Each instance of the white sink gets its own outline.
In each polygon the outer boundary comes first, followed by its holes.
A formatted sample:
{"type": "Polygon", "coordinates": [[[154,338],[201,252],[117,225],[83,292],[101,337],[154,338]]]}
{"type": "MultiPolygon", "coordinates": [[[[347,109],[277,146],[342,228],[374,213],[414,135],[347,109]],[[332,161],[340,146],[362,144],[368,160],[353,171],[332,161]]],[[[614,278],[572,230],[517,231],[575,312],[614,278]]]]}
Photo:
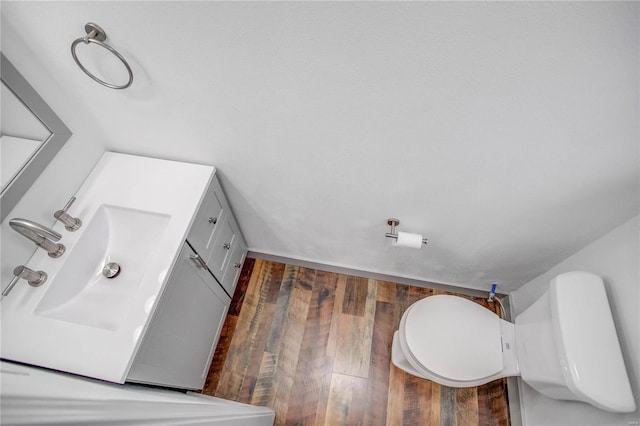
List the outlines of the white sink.
{"type": "Polygon", "coordinates": [[[101,205],[79,240],[67,255],[59,272],[49,283],[48,289],[35,310],[36,314],[52,318],[111,330],[115,330],[121,325],[128,306],[129,297],[141,284],[146,273],[152,273],[156,271],[148,271],[148,258],[154,256],[160,240],[166,230],[170,216],[162,214],[107,205],[101,205]],[[113,261],[120,266],[120,273],[112,278],[105,277],[102,273],[103,266],[113,261]]]}
{"type": "MultiPolygon", "coordinates": [[[[51,228],[63,235],[60,242],[66,246],[66,252],[59,258],[50,258],[44,250],[38,249],[25,265],[34,270],[47,272],[48,280],[40,287],[32,287],[21,280],[0,303],[1,333],[0,357],[7,359],[115,382],[123,383],[167,281],[168,275],[186,238],[187,231],[215,171],[212,167],[108,152],[104,155],[75,195],[77,199],[68,213],[82,220],[83,226],[74,232],[67,231],[62,223],[56,222],[51,228]],[[111,261],[121,265],[120,273],[111,279],[102,275],[103,266],[111,261]]],[[[51,215],[59,206],[50,206],[51,215]]],[[[25,239],[23,244],[33,244],[25,239]]]]}

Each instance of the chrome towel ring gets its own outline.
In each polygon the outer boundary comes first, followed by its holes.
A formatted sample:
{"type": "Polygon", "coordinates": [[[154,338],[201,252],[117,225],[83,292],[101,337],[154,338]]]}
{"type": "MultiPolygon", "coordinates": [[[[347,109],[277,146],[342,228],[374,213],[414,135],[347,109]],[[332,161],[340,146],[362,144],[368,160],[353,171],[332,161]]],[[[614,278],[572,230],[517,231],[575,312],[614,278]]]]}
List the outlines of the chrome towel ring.
{"type": "Polygon", "coordinates": [[[122,55],[103,41],[107,38],[105,31],[96,24],[90,22],[85,25],[86,36],[74,40],[71,46],[71,52],[74,60],[81,69],[84,72],[95,81],[107,87],[114,89],[124,89],[130,86],[133,81],[133,74],[129,65],[122,55]],[[82,42],[86,44],[94,43],[106,49],[115,55],[123,64],[125,66],[129,76],[129,79],[127,83],[123,85],[117,85],[106,82],[100,79],[94,75],[86,68],[82,64],[79,60],[76,54],[76,46],[82,42]]]}

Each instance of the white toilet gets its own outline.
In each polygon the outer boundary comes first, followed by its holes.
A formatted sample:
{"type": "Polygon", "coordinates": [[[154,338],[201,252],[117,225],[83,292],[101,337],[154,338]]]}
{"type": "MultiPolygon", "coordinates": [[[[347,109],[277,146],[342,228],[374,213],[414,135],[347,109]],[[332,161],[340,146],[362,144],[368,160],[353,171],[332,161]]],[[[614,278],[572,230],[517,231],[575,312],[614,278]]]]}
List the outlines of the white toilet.
{"type": "Polygon", "coordinates": [[[635,412],[635,403],[626,371],[602,279],[594,274],[576,271],[562,274],[551,280],[550,287],[536,302],[516,318],[515,324],[503,320],[487,309],[471,301],[458,296],[440,295],[427,297],[411,305],[404,313],[399,328],[394,334],[392,350],[392,362],[398,367],[414,375],[451,387],[463,387],[478,386],[503,377],[518,376],[539,392],[551,398],[581,401],[611,412],[635,412]]]}

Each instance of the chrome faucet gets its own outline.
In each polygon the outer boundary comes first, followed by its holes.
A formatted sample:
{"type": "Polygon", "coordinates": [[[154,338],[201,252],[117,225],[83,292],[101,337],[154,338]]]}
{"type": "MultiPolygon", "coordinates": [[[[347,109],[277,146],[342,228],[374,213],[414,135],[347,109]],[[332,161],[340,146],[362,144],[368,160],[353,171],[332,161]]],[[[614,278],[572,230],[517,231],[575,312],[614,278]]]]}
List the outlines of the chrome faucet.
{"type": "Polygon", "coordinates": [[[34,242],[37,246],[42,248],[47,251],[50,257],[56,258],[62,255],[65,250],[65,246],[62,244],[54,242],[60,240],[62,235],[55,231],[49,228],[29,220],[16,218],[10,220],[9,225],[16,231],[30,240],[34,242]]]}
{"type": "Polygon", "coordinates": [[[28,284],[33,287],[37,287],[41,285],[45,282],[47,278],[47,274],[42,271],[34,271],[29,268],[25,266],[17,266],[13,272],[14,276],[9,284],[2,293],[0,297],[4,297],[9,294],[9,293],[21,278],[27,280],[28,284]]]}

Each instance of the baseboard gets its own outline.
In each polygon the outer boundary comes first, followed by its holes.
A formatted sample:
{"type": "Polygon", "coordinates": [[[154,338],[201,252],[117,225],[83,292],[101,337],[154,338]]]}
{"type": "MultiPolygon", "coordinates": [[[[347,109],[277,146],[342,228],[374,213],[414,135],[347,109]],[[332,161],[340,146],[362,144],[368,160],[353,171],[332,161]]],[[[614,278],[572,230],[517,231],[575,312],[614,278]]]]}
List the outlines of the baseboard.
{"type": "MultiPolygon", "coordinates": [[[[266,260],[314,269],[371,279],[382,280],[407,285],[429,288],[458,293],[476,297],[487,297],[489,292],[457,286],[392,275],[329,264],[277,255],[256,251],[249,250],[247,256],[253,258],[266,260]]],[[[495,294],[501,298],[506,298],[506,294],[495,294]]]]}

